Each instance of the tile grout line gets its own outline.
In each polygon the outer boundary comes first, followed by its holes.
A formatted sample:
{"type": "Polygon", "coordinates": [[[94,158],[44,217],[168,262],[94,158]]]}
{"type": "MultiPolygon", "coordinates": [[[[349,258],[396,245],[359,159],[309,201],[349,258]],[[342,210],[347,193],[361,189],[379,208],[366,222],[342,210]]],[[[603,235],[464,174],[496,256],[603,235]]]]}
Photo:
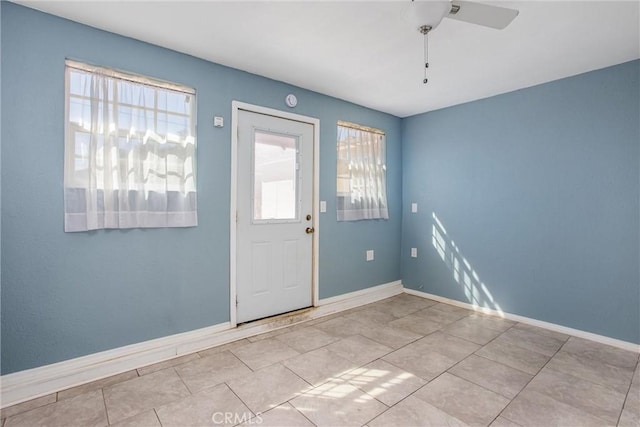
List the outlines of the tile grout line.
{"type": "Polygon", "coordinates": [[[233,389],[228,383],[227,381],[226,381],[222,383],[220,383],[225,385],[238,399],[253,415],[252,419],[256,417],[262,413],[255,413],[248,405],[233,389]]]}
{"type": "MultiPolygon", "coordinates": [[[[357,389],[386,407],[386,408],[382,413],[386,412],[390,407],[365,391],[356,385],[341,377],[355,370],[363,367],[378,360],[382,360],[380,356],[378,358],[342,372],[341,372],[339,377],[332,377],[328,378],[321,383],[317,385],[312,384],[282,363],[283,361],[277,362],[280,364],[299,378],[308,384],[311,388],[300,395],[306,394],[310,391],[324,385],[333,380],[341,380],[357,389]]],[[[359,334],[355,334],[347,337],[341,338],[333,342],[301,354],[299,356],[303,355],[321,348],[324,348],[334,343],[350,337],[358,336],[369,339],[359,334]]],[[[289,399],[286,403],[289,403],[299,412],[295,406],[289,402],[293,399],[289,399]]],[[[339,356],[331,350],[326,350],[338,356],[339,356]]],[[[396,351],[392,349],[392,351],[384,355],[386,355],[396,351]]],[[[371,340],[381,345],[384,345],[373,340],[371,340]]],[[[312,424],[317,425],[310,420],[312,424]]],[[[372,417],[367,423],[373,419],[372,417]]]]}
{"type": "Polygon", "coordinates": [[[521,369],[510,366],[498,361],[496,361],[487,357],[473,353],[474,356],[478,357],[483,359],[500,365],[517,371],[521,373],[522,373],[535,377],[538,373],[534,374],[521,370],[521,369]]]}
{"type": "MultiPolygon", "coordinates": [[[[195,393],[191,391],[191,390],[189,387],[178,372],[174,367],[168,367],[170,368],[166,368],[166,370],[171,369],[180,380],[183,385],[189,393],[190,396],[193,396],[195,393]]],[[[183,399],[181,397],[181,399],[177,399],[176,401],[181,400],[183,399]]],[[[189,396],[185,396],[184,398],[188,397],[189,396]]]]}
{"type": "MultiPolygon", "coordinates": [[[[39,406],[29,409],[18,412],[10,416],[3,418],[5,421],[5,423],[8,418],[10,418],[29,412],[46,407],[52,405],[53,405],[59,402],[57,398],[58,391],[54,393],[51,393],[56,395],[56,399],[52,402],[39,406]]],[[[30,400],[28,401],[22,402],[16,405],[11,406],[15,406],[23,404],[32,401],[30,400]]],[[[4,411],[12,407],[10,406],[6,408],[4,408],[4,411]]],[[[34,399],[31,400],[37,400],[38,398],[34,399]]]]}
{"type": "Polygon", "coordinates": [[[309,385],[312,389],[316,388],[316,386],[315,386],[302,377],[282,363],[282,361],[277,363],[300,379],[309,385]]]}
{"type": "MultiPolygon", "coordinates": [[[[518,324],[516,323],[509,327],[485,344],[483,345],[467,340],[461,337],[455,337],[480,346],[480,348],[461,360],[460,360],[445,370],[443,373],[446,372],[456,377],[469,382],[478,386],[479,387],[503,397],[510,400],[505,407],[506,408],[515,398],[515,396],[512,398],[505,396],[495,391],[491,390],[484,386],[475,382],[459,376],[454,373],[449,371],[457,366],[472,356],[481,357],[486,360],[493,362],[508,368],[514,369],[517,371],[530,375],[528,372],[525,372],[502,363],[476,354],[480,350],[494,341],[503,334],[510,330],[518,324]]],[[[532,375],[531,378],[527,383],[521,390],[524,389],[535,376],[536,375],[532,375]]],[[[491,422],[495,421],[495,418],[491,421],[491,422]]],[[[500,416],[499,413],[496,418],[500,416]]]]}
{"type": "Polygon", "coordinates": [[[253,369],[238,355],[231,350],[224,350],[230,352],[253,372],[272,366],[285,360],[288,360],[306,353],[306,352],[302,353],[297,350],[289,345],[281,341],[279,341],[274,337],[270,337],[257,341],[253,342],[249,342],[249,343],[241,347],[242,348],[249,346],[252,344],[262,343],[263,342],[271,339],[276,340],[278,344],[287,347],[291,350],[297,353],[297,354],[275,362],[259,368],[253,369]]]}
{"type": "MultiPolygon", "coordinates": [[[[425,387],[438,378],[447,371],[444,371],[435,377],[430,380],[426,380],[425,378],[415,375],[418,377],[428,382],[427,383],[410,393],[406,396],[387,409],[387,410],[377,416],[381,416],[388,411],[394,407],[407,399],[411,396],[413,396],[419,391],[425,387]]],[[[452,415],[440,408],[437,407],[435,408],[439,410],[451,417],[455,419],[459,420],[464,423],[465,422],[459,419],[459,418],[452,415]]],[[[417,397],[414,397],[420,401],[428,404],[435,407],[436,406],[429,403],[417,397]]],[[[397,367],[390,362],[389,363],[397,367]]],[[[398,367],[400,369],[404,369],[399,367],[398,367]]]]}
{"type": "Polygon", "coordinates": [[[156,408],[151,409],[153,410],[155,416],[158,421],[159,425],[162,427],[162,423],[158,414],[156,408]]]}
{"type": "MultiPolygon", "coordinates": [[[[462,378],[448,371],[461,363],[468,358],[473,355],[475,355],[475,351],[466,357],[459,361],[454,364],[434,378],[430,381],[428,382],[430,383],[440,377],[446,373],[460,379],[464,381],[467,381],[478,386],[479,387],[498,396],[504,397],[504,398],[509,400],[509,401],[496,417],[490,421],[489,425],[494,422],[497,417],[499,417],[502,412],[512,401],[512,400],[516,398],[511,399],[485,387],[472,381],[462,378]]],[[[454,415],[450,414],[443,409],[439,408],[437,408],[446,413],[450,416],[457,419],[454,415]]],[[[486,359],[489,360],[491,359],[486,359]]],[[[416,392],[418,391],[417,389],[416,392]]]]}
{"type": "MultiPolygon", "coordinates": [[[[449,371],[472,356],[480,357],[472,353],[446,370],[445,372],[460,379],[471,383],[486,390],[504,398],[509,400],[510,404],[513,399],[498,392],[490,389],[485,386],[474,381],[460,376],[455,373],[449,371]]],[[[484,359],[499,364],[508,368],[515,369],[497,362],[493,361],[489,359],[484,359]]],[[[522,370],[518,372],[523,372],[522,370]]],[[[526,375],[531,375],[530,373],[526,375]]]]}
{"type": "MultiPolygon", "coordinates": [[[[291,401],[296,398],[305,394],[317,387],[307,381],[295,372],[289,368],[281,362],[279,362],[283,367],[295,375],[310,386],[311,388],[300,394],[299,394],[283,403],[279,404],[278,406],[283,405],[281,404],[288,403],[292,407],[312,424],[312,425],[317,426],[317,425],[296,407],[291,401]]],[[[327,381],[318,386],[319,387],[322,385],[326,384],[327,381]]],[[[274,407],[270,409],[275,409],[274,407]]]]}
{"type": "Polygon", "coordinates": [[[622,410],[621,408],[616,424],[618,426],[621,420],[622,414],[624,411],[626,403],[629,397],[629,394],[633,385],[633,382],[635,375],[636,370],[640,369],[640,358],[636,361],[636,365],[632,372],[631,382],[630,383],[622,405],[622,410]]]}
{"type": "MultiPolygon", "coordinates": [[[[514,328],[521,323],[517,322],[516,323],[494,338],[473,353],[477,356],[503,365],[527,374],[532,375],[535,377],[546,365],[561,349],[566,343],[570,337],[570,336],[566,339],[560,347],[555,351],[553,355],[549,356],[538,351],[526,348],[521,346],[517,344],[511,344],[514,346],[526,351],[536,353],[543,356],[548,357],[548,359],[542,367],[534,374],[529,373],[517,368],[512,367],[501,362],[496,361],[485,356],[480,355],[476,353],[486,346],[492,343],[505,333],[514,328]]],[[[537,335],[545,337],[539,334],[537,335]]]]}
{"type": "MultiPolygon", "coordinates": [[[[255,413],[253,411],[248,405],[235,391],[227,382],[232,380],[228,380],[220,384],[226,385],[227,387],[242,403],[253,415],[252,419],[256,417],[263,412],[255,413]]],[[[279,365],[285,369],[286,369],[299,378],[307,384],[312,388],[316,388],[303,378],[302,378],[297,374],[289,369],[280,361],[273,364],[266,366],[260,369],[265,369],[270,367],[274,367],[275,365],[279,365]]],[[[269,408],[266,412],[268,412],[273,409],[285,403],[289,403],[291,399],[290,399],[280,403],[273,408],[269,408]]],[[[252,369],[251,374],[260,370],[253,371],[252,369]]],[[[240,358],[236,356],[240,361],[244,364],[240,358]]]]}
{"type": "Polygon", "coordinates": [[[100,390],[102,397],[103,405],[105,413],[105,415],[107,419],[107,425],[111,425],[111,423],[109,419],[109,416],[107,408],[106,401],[104,393],[104,388],[101,388],[100,390]]]}
{"type": "MultiPolygon", "coordinates": [[[[166,402],[158,406],[163,406],[175,403],[181,401],[190,397],[194,395],[194,394],[185,382],[177,371],[174,366],[171,366],[166,368],[155,371],[145,375],[140,375],[137,371],[137,369],[134,370],[138,375],[134,378],[114,384],[109,385],[108,387],[112,387],[121,384],[125,382],[131,381],[148,376],[148,375],[152,375],[158,372],[173,370],[174,373],[178,378],[189,394],[189,395],[177,398],[174,401],[166,402]]],[[[137,413],[117,422],[120,422],[138,416],[146,412],[147,410],[137,413]]],[[[156,410],[157,409],[155,406],[149,409],[154,410],[154,413],[160,424],[162,427],[162,423],[160,420],[156,410]]],[[[106,399],[104,399],[104,387],[101,389],[105,403],[105,411],[106,409],[106,399]]],[[[111,424],[108,419],[109,426],[111,424]]],[[[108,410],[107,412],[107,419],[108,417],[108,410]]]]}
{"type": "Polygon", "coordinates": [[[287,403],[298,413],[303,417],[309,421],[311,425],[317,427],[317,425],[296,407],[290,402],[292,401],[288,401],[284,403],[287,403]]]}
{"type": "MultiPolygon", "coordinates": [[[[422,335],[422,337],[417,339],[398,348],[391,352],[386,354],[383,356],[379,358],[385,362],[390,364],[395,367],[402,370],[406,370],[405,369],[396,365],[390,361],[384,360],[383,358],[388,355],[392,353],[400,350],[416,342],[434,334],[438,332],[445,333],[443,332],[442,332],[442,328],[441,328],[424,335],[420,334],[416,332],[413,332],[419,335],[422,335]]],[[[426,380],[428,382],[427,384],[437,377],[434,378],[430,380],[426,380]]],[[[416,376],[418,377],[424,380],[425,380],[424,378],[417,375],[416,376]]]]}
{"type": "MultiPolygon", "coordinates": [[[[257,371],[257,369],[255,370],[253,369],[246,363],[237,355],[231,350],[224,350],[226,351],[227,351],[234,357],[238,360],[252,372],[252,373],[257,371]]],[[[224,351],[223,352],[220,353],[224,353],[224,351]]],[[[212,357],[216,355],[211,356],[212,357]]],[[[219,352],[218,354],[220,354],[219,352]]]]}
{"type": "MultiPolygon", "coordinates": [[[[625,401],[628,392],[624,393],[616,390],[616,389],[609,385],[596,382],[590,379],[581,377],[568,372],[560,371],[563,374],[589,383],[594,385],[608,389],[610,391],[615,392],[621,394],[625,394],[625,401]]],[[[561,348],[555,353],[553,357],[557,354],[561,352],[578,357],[580,356],[575,353],[568,351],[563,351],[562,348],[566,344],[567,344],[570,338],[583,339],[579,337],[569,336],[569,339],[567,339],[561,348]]],[[[598,362],[602,364],[613,368],[624,369],[624,368],[619,366],[610,364],[605,361],[599,360],[598,362]]],[[[629,385],[629,391],[631,385],[633,382],[633,376],[635,373],[635,369],[631,367],[631,371],[632,376],[631,381],[629,385]]],[[[597,343],[606,346],[611,347],[606,344],[597,343]]],[[[628,351],[623,349],[617,349],[615,350],[628,351]]],[[[637,361],[635,366],[640,366],[637,361]]]]}
{"type": "MultiPolygon", "coordinates": [[[[386,407],[385,412],[392,407],[386,404],[374,396],[370,394],[361,388],[357,385],[352,383],[348,380],[341,377],[348,374],[351,372],[364,367],[365,366],[383,359],[379,358],[373,360],[355,368],[348,371],[344,372],[338,377],[333,377],[330,379],[341,380],[356,388],[358,390],[380,403],[386,407]]],[[[369,419],[365,424],[368,424],[369,419]]]]}
{"type": "MultiPolygon", "coordinates": [[[[379,400],[374,396],[371,395],[356,385],[345,379],[342,379],[341,377],[355,370],[363,367],[378,360],[381,360],[381,358],[377,358],[372,361],[357,366],[352,369],[342,372],[340,376],[336,377],[332,377],[327,379],[322,383],[315,386],[304,379],[287,367],[287,366],[282,365],[287,369],[311,386],[311,388],[300,395],[308,394],[307,393],[312,390],[318,388],[328,383],[333,380],[341,380],[355,388],[378,402],[387,408],[380,414],[370,419],[366,422],[363,425],[376,418],[383,413],[389,410],[393,406],[389,406],[379,400]]],[[[297,409],[290,401],[294,399],[291,399],[284,403],[289,403],[298,412],[299,412],[306,418],[315,426],[317,426],[316,424],[297,409]]]]}
{"type": "MultiPolygon", "coordinates": [[[[375,342],[381,345],[388,347],[393,348],[386,344],[379,341],[374,338],[372,338],[365,336],[360,333],[355,334],[350,336],[358,335],[375,342]]],[[[423,338],[422,334],[412,331],[405,331],[407,332],[413,333],[421,336],[403,345],[403,347],[423,338]]],[[[362,321],[356,320],[348,319],[349,321],[359,323],[364,326],[374,331],[375,331],[375,328],[372,328],[367,324],[362,321]]],[[[387,322],[380,325],[381,321],[377,323],[381,326],[394,329],[402,329],[400,328],[396,328],[388,324],[391,322],[387,322]]],[[[392,321],[399,320],[400,319],[395,319],[392,321]]],[[[374,323],[376,322],[371,322],[374,323]]],[[[349,337],[344,337],[347,338],[349,337]]]]}
{"type": "Polygon", "coordinates": [[[481,346],[481,348],[475,351],[473,355],[480,357],[484,359],[518,371],[532,376],[532,379],[537,375],[539,371],[543,369],[546,365],[555,355],[562,347],[564,344],[556,351],[553,356],[548,356],[537,351],[528,349],[514,344],[517,347],[524,350],[533,352],[549,358],[549,359],[534,375],[521,369],[513,367],[501,362],[494,360],[482,355],[476,353],[486,346],[492,343],[505,333],[514,328],[520,323],[518,321],[497,336],[485,344],[481,346]]]}
{"type": "MultiPolygon", "coordinates": [[[[566,344],[569,340],[571,336],[569,336],[564,342],[547,361],[527,383],[514,397],[509,403],[496,417],[492,422],[494,422],[498,417],[502,416],[502,417],[518,424],[518,423],[504,415],[503,414],[504,410],[517,398],[520,396],[520,395],[539,374],[549,363],[562,349],[566,344]]],[[[584,412],[584,411],[574,407],[568,404],[567,405],[579,411],[584,412]]],[[[595,417],[599,419],[599,417],[595,417]]]]}
{"type": "Polygon", "coordinates": [[[191,353],[179,356],[160,362],[134,369],[138,377],[142,377],[164,370],[171,368],[175,368],[188,363],[194,362],[197,360],[202,359],[198,352],[193,352],[195,353],[191,353]],[[188,360],[184,362],[181,362],[169,365],[161,369],[159,369],[143,374],[140,371],[140,369],[145,370],[143,369],[151,366],[158,365],[174,360],[177,360],[194,355],[197,357],[193,360],[188,360]]]}

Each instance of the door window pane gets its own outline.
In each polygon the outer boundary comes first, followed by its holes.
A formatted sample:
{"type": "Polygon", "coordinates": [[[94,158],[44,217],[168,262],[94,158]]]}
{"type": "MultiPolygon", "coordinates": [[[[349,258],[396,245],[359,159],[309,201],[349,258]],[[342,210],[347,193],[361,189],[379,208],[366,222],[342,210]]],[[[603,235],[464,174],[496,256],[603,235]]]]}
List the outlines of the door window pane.
{"type": "Polygon", "coordinates": [[[296,137],[256,131],[254,139],[254,173],[253,202],[254,220],[292,220],[298,218],[297,189],[298,174],[297,165],[298,142],[296,137]]]}

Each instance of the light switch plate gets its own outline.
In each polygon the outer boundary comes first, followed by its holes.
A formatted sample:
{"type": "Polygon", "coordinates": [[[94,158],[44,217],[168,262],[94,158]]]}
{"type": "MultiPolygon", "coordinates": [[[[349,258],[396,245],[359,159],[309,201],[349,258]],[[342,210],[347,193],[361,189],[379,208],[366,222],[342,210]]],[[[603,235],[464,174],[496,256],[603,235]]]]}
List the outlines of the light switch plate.
{"type": "Polygon", "coordinates": [[[373,261],[374,259],[374,250],[367,250],[366,253],[366,260],[369,261],[373,261]]]}
{"type": "Polygon", "coordinates": [[[327,209],[326,202],[327,201],[320,201],[320,211],[321,213],[325,213],[327,209]]]}
{"type": "Polygon", "coordinates": [[[411,248],[411,257],[413,258],[417,258],[417,248],[411,248]]]}
{"type": "Polygon", "coordinates": [[[418,207],[417,203],[412,203],[411,206],[411,212],[413,213],[417,213],[418,211],[418,207]]]}
{"type": "Polygon", "coordinates": [[[214,127],[223,127],[224,125],[224,121],[223,117],[217,116],[215,116],[214,119],[214,127]]]}

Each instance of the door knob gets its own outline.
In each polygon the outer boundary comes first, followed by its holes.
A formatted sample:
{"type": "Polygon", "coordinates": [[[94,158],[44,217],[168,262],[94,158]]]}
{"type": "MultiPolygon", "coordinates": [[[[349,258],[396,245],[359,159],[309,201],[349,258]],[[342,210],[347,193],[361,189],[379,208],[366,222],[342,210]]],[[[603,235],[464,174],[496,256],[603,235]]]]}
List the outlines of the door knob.
{"type": "Polygon", "coordinates": [[[307,227],[305,231],[307,234],[311,234],[314,233],[315,229],[312,227],[307,227]]]}

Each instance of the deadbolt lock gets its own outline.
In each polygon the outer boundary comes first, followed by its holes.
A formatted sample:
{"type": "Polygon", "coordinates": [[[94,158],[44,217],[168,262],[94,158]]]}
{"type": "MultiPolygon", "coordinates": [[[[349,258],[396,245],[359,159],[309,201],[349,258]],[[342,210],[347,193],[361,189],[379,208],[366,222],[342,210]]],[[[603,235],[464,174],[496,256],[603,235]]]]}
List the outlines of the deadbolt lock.
{"type": "Polygon", "coordinates": [[[312,219],[310,218],[312,218],[310,214],[308,214],[306,216],[306,220],[308,221],[312,219]]]}

